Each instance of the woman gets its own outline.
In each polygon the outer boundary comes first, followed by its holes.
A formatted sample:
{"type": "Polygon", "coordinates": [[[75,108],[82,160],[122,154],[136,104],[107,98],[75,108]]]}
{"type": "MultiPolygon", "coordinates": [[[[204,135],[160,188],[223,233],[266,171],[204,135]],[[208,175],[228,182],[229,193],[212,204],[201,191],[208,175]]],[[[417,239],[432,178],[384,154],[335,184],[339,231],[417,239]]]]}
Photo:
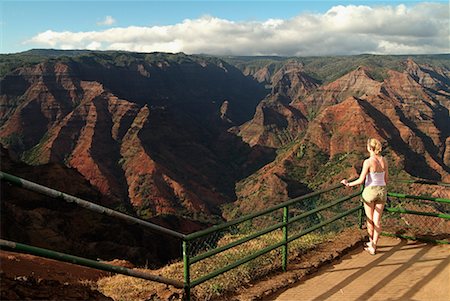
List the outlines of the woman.
{"type": "Polygon", "coordinates": [[[365,187],[362,194],[362,200],[364,204],[365,213],[367,218],[367,229],[369,237],[369,241],[365,250],[375,256],[377,244],[381,230],[381,218],[387,198],[387,193],[386,184],[388,180],[388,165],[386,159],[380,155],[382,147],[379,140],[372,138],[367,141],[367,149],[370,154],[370,157],[364,161],[361,173],[358,179],[349,183],[346,178],[340,182],[348,187],[359,185],[365,182],[365,187]]]}

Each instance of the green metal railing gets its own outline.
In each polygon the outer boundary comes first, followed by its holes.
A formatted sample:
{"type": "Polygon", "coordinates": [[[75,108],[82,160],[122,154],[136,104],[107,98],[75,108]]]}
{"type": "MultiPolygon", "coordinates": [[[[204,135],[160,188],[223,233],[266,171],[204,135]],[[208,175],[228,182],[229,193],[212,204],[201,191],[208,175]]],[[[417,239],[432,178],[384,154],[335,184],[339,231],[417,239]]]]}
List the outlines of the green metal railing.
{"type": "MultiPolygon", "coordinates": [[[[446,244],[450,244],[450,199],[439,197],[433,197],[425,195],[413,195],[405,193],[388,192],[388,196],[391,200],[385,208],[386,213],[383,219],[384,229],[383,235],[390,236],[394,236],[412,240],[419,240],[427,242],[446,244]]],[[[450,187],[450,183],[419,179],[417,180],[405,180],[395,181],[398,183],[427,185],[445,187],[450,187]]]]}
{"type": "MultiPolygon", "coordinates": [[[[297,246],[298,242],[315,233],[317,238],[326,237],[330,233],[337,233],[350,225],[363,224],[363,207],[358,197],[362,191],[349,190],[338,183],[326,189],[295,198],[265,209],[210,228],[186,235],[116,211],[5,173],[0,171],[0,179],[14,185],[74,204],[95,212],[107,215],[175,237],[182,243],[183,275],[178,279],[171,279],[111,265],[101,262],[3,240],[0,240],[0,247],[95,268],[99,269],[167,284],[180,288],[184,288],[186,299],[189,300],[193,288],[201,287],[204,283],[242,266],[247,265],[265,256],[271,256],[280,260],[280,264],[271,263],[270,268],[279,267],[285,272],[289,263],[290,254],[297,246]]],[[[386,206],[385,211],[391,215],[405,214],[430,218],[438,218],[448,222],[450,210],[435,210],[421,211],[395,206],[391,199],[390,206],[386,206]]],[[[398,193],[388,193],[390,198],[432,202],[444,206],[450,205],[450,199],[420,196],[398,193]]],[[[408,180],[401,183],[414,184],[428,184],[446,187],[450,184],[424,180],[408,180]]]]}
{"type": "MultiPolygon", "coordinates": [[[[136,224],[152,230],[172,236],[180,239],[184,239],[185,235],[181,233],[177,232],[143,220],[81,199],[50,188],[38,184],[0,171],[0,179],[13,185],[48,196],[52,198],[74,204],[94,212],[120,219],[132,224],[136,224]]],[[[36,247],[5,240],[0,240],[0,248],[15,251],[19,251],[43,257],[72,263],[112,272],[172,285],[176,287],[183,288],[185,284],[176,280],[131,270],[125,268],[104,263],[51,250],[36,247]]]]}
{"type": "Polygon", "coordinates": [[[72,255],[27,245],[6,240],[0,239],[0,248],[5,249],[22,252],[38,256],[75,264],[88,267],[124,275],[172,285],[178,288],[183,288],[184,284],[179,281],[142,272],[137,270],[129,269],[124,267],[111,265],[109,264],[72,255]]]}
{"type": "Polygon", "coordinates": [[[289,236],[289,227],[295,223],[318,213],[343,203],[360,195],[359,191],[353,193],[330,203],[326,204],[293,217],[289,216],[289,207],[301,202],[303,202],[327,192],[341,188],[343,184],[338,184],[324,190],[308,194],[288,201],[259,212],[222,224],[212,227],[208,229],[187,235],[184,241],[183,253],[190,255],[185,257],[185,281],[187,285],[186,289],[188,290],[209,280],[257,258],[279,248],[282,248],[282,269],[286,272],[288,261],[288,247],[290,243],[305,235],[321,228],[358,211],[361,211],[362,207],[359,203],[355,206],[335,216],[295,233],[289,236]],[[225,245],[211,249],[206,252],[191,256],[190,245],[193,240],[212,234],[217,233],[236,225],[273,213],[279,209],[283,209],[283,214],[280,222],[279,222],[225,245]],[[190,267],[194,264],[215,256],[263,236],[279,229],[282,229],[282,239],[266,246],[263,248],[251,254],[238,259],[227,265],[210,272],[196,279],[192,279],[190,271],[190,267]]]}

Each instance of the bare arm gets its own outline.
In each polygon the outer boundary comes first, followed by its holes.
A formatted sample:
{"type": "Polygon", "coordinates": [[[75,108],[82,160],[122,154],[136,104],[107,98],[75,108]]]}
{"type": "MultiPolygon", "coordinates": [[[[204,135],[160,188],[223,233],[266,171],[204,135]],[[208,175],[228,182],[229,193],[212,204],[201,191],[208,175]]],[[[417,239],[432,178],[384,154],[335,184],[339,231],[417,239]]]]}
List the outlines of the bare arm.
{"type": "Polygon", "coordinates": [[[388,164],[387,160],[383,157],[384,165],[385,177],[385,181],[386,185],[388,183],[389,175],[389,171],[388,164]]]}
{"type": "Polygon", "coordinates": [[[345,179],[341,181],[341,183],[348,187],[354,186],[362,184],[365,180],[367,174],[369,170],[369,164],[368,160],[365,160],[363,164],[362,170],[358,179],[354,181],[350,182],[346,182],[348,181],[345,179]]]}

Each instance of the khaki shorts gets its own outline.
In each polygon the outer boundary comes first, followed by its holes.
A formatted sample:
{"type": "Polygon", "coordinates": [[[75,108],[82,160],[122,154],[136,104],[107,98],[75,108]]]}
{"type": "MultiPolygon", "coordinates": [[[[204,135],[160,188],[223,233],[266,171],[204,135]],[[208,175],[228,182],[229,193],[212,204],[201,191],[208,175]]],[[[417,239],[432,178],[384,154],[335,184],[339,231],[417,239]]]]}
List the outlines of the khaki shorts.
{"type": "Polygon", "coordinates": [[[387,191],[386,186],[368,186],[370,187],[365,187],[362,193],[361,199],[363,202],[370,203],[386,203],[387,199],[387,191]]]}

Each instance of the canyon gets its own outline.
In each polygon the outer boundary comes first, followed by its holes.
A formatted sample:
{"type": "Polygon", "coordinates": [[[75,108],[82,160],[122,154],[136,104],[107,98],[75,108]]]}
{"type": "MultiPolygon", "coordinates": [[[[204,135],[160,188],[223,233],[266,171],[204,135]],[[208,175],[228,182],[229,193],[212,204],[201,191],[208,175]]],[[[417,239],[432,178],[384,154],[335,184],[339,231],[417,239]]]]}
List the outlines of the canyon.
{"type": "MultiPolygon", "coordinates": [[[[165,225],[181,232],[190,232],[261,209],[357,175],[365,155],[366,138],[375,137],[383,142],[385,155],[390,162],[392,178],[421,178],[450,182],[450,56],[377,56],[367,55],[331,58],[231,57],[158,53],[142,53],[86,51],[79,52],[43,50],[0,56],[0,141],[2,145],[2,170],[130,214],[165,225]]],[[[2,183],[2,222],[8,218],[9,227],[3,227],[2,237],[49,247],[60,243],[69,251],[79,248],[63,238],[74,236],[67,231],[79,226],[44,228],[43,223],[25,224],[30,219],[63,221],[57,212],[60,205],[44,199],[27,201],[28,195],[8,187],[2,183]],[[56,241],[43,243],[32,239],[50,231],[56,241]],[[13,225],[24,231],[8,231],[13,225]]],[[[71,208],[69,221],[74,225],[91,224],[98,219],[71,208]]],[[[167,261],[176,255],[161,256],[161,249],[156,248],[143,257],[156,258],[155,262],[167,261]]],[[[132,244],[141,248],[147,234],[139,234],[132,244]]],[[[123,256],[133,261],[142,255],[143,248],[130,255],[123,256]]],[[[434,196],[443,196],[444,190],[435,190],[434,196]]],[[[89,230],[75,231],[89,237],[89,230]]],[[[95,256],[87,248],[85,256],[95,256]]]]}

